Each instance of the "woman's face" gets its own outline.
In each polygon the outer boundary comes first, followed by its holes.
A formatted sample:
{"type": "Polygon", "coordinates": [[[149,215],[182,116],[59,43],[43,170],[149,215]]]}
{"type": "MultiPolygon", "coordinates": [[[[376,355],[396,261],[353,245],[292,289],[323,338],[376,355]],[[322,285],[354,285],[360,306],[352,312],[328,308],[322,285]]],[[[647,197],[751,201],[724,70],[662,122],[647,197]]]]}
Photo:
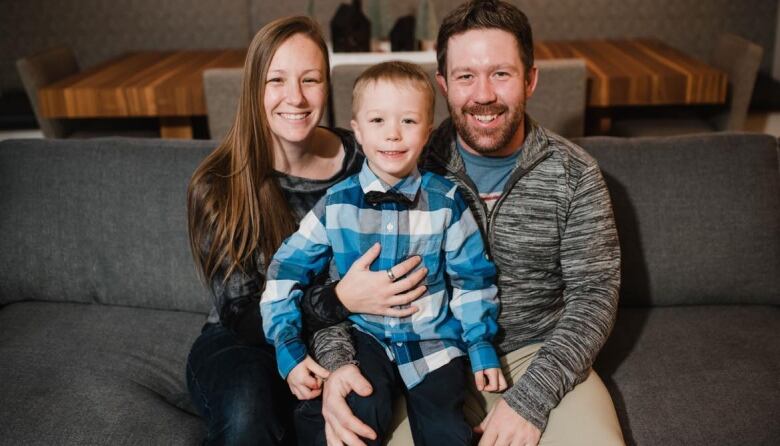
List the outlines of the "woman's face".
{"type": "Polygon", "coordinates": [[[327,98],[327,80],[324,56],[316,43],[303,34],[296,34],[289,38],[278,48],[271,61],[265,81],[264,108],[274,140],[283,147],[288,144],[299,144],[307,140],[320,121],[327,98]]]}

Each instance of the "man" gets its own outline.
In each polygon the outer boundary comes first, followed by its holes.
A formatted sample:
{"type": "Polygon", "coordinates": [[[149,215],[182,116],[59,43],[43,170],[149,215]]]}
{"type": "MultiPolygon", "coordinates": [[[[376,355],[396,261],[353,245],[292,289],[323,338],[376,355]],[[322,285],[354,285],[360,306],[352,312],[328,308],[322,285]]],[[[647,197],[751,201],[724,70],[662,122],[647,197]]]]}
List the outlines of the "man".
{"type": "MultiPolygon", "coordinates": [[[[495,398],[475,391],[464,409],[481,434],[480,445],[592,444],[623,444],[622,434],[608,392],[591,366],[614,324],[619,284],[619,247],[608,192],[596,161],[579,147],[539,126],[524,114],[526,101],[536,88],[537,70],[533,63],[533,43],[530,25],[522,12],[503,1],[468,1],[445,17],[437,38],[438,84],[447,99],[452,119],[441,124],[432,137],[424,166],[457,183],[478,220],[499,273],[499,294],[502,306],[499,322],[501,330],[495,340],[506,376],[511,378],[510,389],[495,398]]],[[[359,437],[374,438],[375,433],[352,415],[344,399],[352,391],[364,396],[372,391],[369,382],[345,359],[334,360],[331,350],[319,359],[332,371],[323,393],[323,412],[329,444],[363,444],[359,437]]],[[[402,424],[390,444],[411,444],[402,424]]]]}

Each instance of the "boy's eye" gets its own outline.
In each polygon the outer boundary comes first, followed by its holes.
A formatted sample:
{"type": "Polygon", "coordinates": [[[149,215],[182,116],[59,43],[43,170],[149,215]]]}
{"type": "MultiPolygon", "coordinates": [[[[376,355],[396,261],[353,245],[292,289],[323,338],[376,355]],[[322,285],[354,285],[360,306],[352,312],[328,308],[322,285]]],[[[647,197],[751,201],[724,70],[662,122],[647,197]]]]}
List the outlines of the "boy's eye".
{"type": "Polygon", "coordinates": [[[402,119],[402,123],[405,124],[415,124],[417,123],[414,119],[408,118],[404,118],[406,119],[402,119]]]}
{"type": "Polygon", "coordinates": [[[369,120],[370,123],[379,123],[383,122],[383,119],[379,117],[374,117],[369,120]]]}

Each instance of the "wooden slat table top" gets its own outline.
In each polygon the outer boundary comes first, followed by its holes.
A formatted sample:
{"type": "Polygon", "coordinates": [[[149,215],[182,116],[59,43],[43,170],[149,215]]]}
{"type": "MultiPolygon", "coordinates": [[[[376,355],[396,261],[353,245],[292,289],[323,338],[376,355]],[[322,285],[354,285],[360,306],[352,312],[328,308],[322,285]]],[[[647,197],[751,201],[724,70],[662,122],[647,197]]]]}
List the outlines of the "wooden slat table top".
{"type": "MultiPolygon", "coordinates": [[[[39,90],[40,112],[47,117],[156,117],[197,116],[206,114],[202,82],[203,69],[218,67],[242,67],[246,49],[217,50],[146,51],[132,53],[104,63],[39,90]]],[[[716,104],[725,102],[727,86],[726,74],[659,41],[648,39],[543,41],[535,45],[536,59],[569,58],[585,58],[588,71],[588,106],[595,107],[688,104],[716,104]]]]}
{"type": "Polygon", "coordinates": [[[106,62],[43,88],[39,92],[39,103],[42,114],[48,117],[138,117],[186,116],[206,115],[203,93],[202,74],[205,69],[223,67],[242,67],[246,49],[220,50],[145,51],[131,53],[106,62]]]}
{"type": "Polygon", "coordinates": [[[595,107],[661,105],[716,104],[725,102],[727,89],[727,74],[715,68],[657,40],[649,39],[542,41],[535,45],[536,59],[577,58],[585,59],[588,72],[588,106],[595,107]]]}

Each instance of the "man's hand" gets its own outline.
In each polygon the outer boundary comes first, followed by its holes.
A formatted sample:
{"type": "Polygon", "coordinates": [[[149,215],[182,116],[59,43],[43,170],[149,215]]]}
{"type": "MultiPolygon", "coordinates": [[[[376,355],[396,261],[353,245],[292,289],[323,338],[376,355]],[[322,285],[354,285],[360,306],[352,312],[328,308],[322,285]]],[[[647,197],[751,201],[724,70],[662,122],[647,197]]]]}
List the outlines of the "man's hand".
{"type": "Polygon", "coordinates": [[[496,392],[503,392],[507,387],[507,383],[501,369],[499,368],[491,368],[489,369],[481,370],[474,373],[476,387],[479,391],[496,392]]]}
{"type": "Polygon", "coordinates": [[[294,367],[287,376],[287,382],[292,393],[300,400],[307,400],[315,398],[321,394],[322,390],[322,382],[329,376],[329,372],[318,364],[314,359],[307,355],[304,360],[294,367]]]}
{"type": "Polygon", "coordinates": [[[503,399],[500,399],[479,426],[475,427],[474,432],[483,434],[479,442],[479,446],[507,445],[516,446],[537,446],[541,436],[539,429],[514,411],[503,399]]]}
{"type": "Polygon", "coordinates": [[[325,432],[328,446],[340,446],[344,445],[357,446],[365,446],[364,442],[358,436],[371,439],[376,439],[376,434],[370,427],[354,416],[346,401],[347,395],[353,391],[362,396],[369,396],[373,390],[370,384],[363,376],[357,366],[349,364],[341,367],[333,372],[325,383],[322,404],[322,413],[325,420],[325,432]]]}
{"type": "Polygon", "coordinates": [[[357,313],[396,317],[407,317],[419,310],[416,306],[410,306],[402,309],[397,306],[406,305],[414,301],[424,293],[426,289],[425,285],[416,286],[427,276],[427,269],[423,267],[409,274],[421,261],[420,256],[414,256],[392,267],[392,273],[400,280],[392,281],[386,271],[371,271],[370,266],[380,254],[381,247],[377,242],[369,250],[353,263],[347,273],[336,286],[335,291],[338,298],[345,307],[352,313],[357,313]]]}

